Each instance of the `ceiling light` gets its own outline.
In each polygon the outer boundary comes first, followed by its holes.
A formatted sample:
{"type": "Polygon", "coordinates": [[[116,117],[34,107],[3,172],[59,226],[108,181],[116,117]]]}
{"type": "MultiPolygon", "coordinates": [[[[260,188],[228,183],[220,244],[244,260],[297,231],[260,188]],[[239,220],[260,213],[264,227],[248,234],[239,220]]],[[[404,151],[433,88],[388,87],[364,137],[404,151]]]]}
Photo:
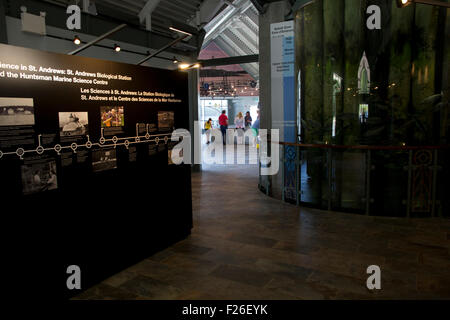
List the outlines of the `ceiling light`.
{"type": "Polygon", "coordinates": [[[192,64],[182,63],[183,64],[179,64],[179,68],[182,70],[186,70],[190,69],[199,68],[201,67],[201,64],[199,63],[192,64]]]}
{"type": "Polygon", "coordinates": [[[119,52],[121,51],[121,47],[119,45],[115,44],[114,47],[114,51],[119,52]]]}
{"type": "Polygon", "coordinates": [[[407,6],[411,4],[413,2],[410,0],[396,0],[397,4],[397,7],[402,8],[407,6]]]}
{"type": "Polygon", "coordinates": [[[178,59],[174,56],[173,61],[174,64],[178,64],[179,63],[178,59]]]}
{"type": "Polygon", "coordinates": [[[192,36],[192,34],[188,32],[172,27],[169,28],[169,29],[176,32],[190,36],[192,36]]]}
{"type": "Polygon", "coordinates": [[[81,44],[81,42],[80,38],[76,35],[73,40],[74,44],[79,45],[81,44]]]}

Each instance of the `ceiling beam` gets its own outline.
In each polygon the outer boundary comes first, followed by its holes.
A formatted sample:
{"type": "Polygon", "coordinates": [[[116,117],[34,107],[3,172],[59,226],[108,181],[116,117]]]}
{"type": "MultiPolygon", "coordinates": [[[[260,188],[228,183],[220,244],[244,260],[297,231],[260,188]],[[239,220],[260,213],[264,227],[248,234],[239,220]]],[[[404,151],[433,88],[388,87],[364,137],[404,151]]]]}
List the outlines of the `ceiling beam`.
{"type": "MultiPolygon", "coordinates": [[[[127,3],[131,5],[136,6],[139,8],[139,12],[142,9],[146,2],[145,0],[120,0],[123,2],[127,3]]],[[[96,0],[98,1],[100,0],[96,0]]]]}
{"type": "Polygon", "coordinates": [[[168,44],[164,46],[140,61],[139,61],[137,65],[140,65],[152,58],[165,51],[173,46],[184,39],[188,37],[188,35],[183,35],[168,44]]]}
{"type": "Polygon", "coordinates": [[[259,48],[257,43],[257,39],[258,35],[253,32],[252,30],[245,26],[242,27],[244,28],[235,27],[227,29],[232,33],[238,38],[245,41],[246,46],[255,54],[259,52],[259,48]],[[241,29],[245,29],[244,32],[241,32],[241,29]]]}
{"type": "Polygon", "coordinates": [[[181,10],[186,11],[191,13],[189,14],[195,14],[196,10],[198,10],[199,9],[195,6],[190,5],[187,1],[179,2],[172,0],[170,1],[161,2],[160,7],[163,7],[169,10],[181,10]]]}
{"type": "Polygon", "coordinates": [[[233,56],[236,55],[247,55],[249,54],[245,51],[234,42],[229,36],[224,33],[220,35],[220,38],[234,51],[233,54],[229,54],[233,56]]]}
{"type": "Polygon", "coordinates": [[[131,7],[126,10],[122,10],[110,3],[104,1],[95,3],[97,8],[98,16],[103,18],[110,17],[114,16],[115,20],[127,21],[130,25],[140,26],[138,17],[136,16],[140,9],[134,10],[136,11],[131,10],[131,7]]]}
{"type": "Polygon", "coordinates": [[[255,55],[238,56],[232,57],[221,58],[213,59],[201,60],[197,61],[203,66],[201,67],[221,66],[226,65],[241,64],[245,64],[250,63],[259,62],[259,55],[257,54],[255,55]]]}
{"type": "Polygon", "coordinates": [[[168,2],[173,3],[180,8],[183,7],[185,7],[190,10],[193,11],[197,10],[201,1],[200,0],[198,4],[196,3],[191,3],[190,1],[182,0],[169,0],[171,1],[166,1],[165,0],[164,5],[166,5],[170,3],[168,2]]]}
{"type": "Polygon", "coordinates": [[[255,22],[250,16],[251,15],[253,11],[248,9],[242,17],[241,20],[247,27],[251,29],[256,33],[258,34],[259,30],[259,21],[255,22]]]}
{"type": "Polygon", "coordinates": [[[184,23],[186,23],[190,16],[190,14],[181,10],[172,10],[161,7],[159,7],[157,11],[154,12],[154,14],[167,19],[175,19],[180,21],[184,23]]]}
{"type": "Polygon", "coordinates": [[[252,23],[258,26],[259,24],[259,18],[258,13],[254,7],[250,7],[245,13],[248,18],[252,21],[252,23]]]}
{"type": "Polygon", "coordinates": [[[237,49],[238,48],[242,51],[244,55],[253,54],[258,53],[254,51],[253,51],[245,41],[246,40],[242,39],[229,29],[228,29],[223,33],[224,39],[231,41],[230,44],[231,45],[237,49]]]}
{"type": "Polygon", "coordinates": [[[132,6],[119,3],[116,3],[112,0],[102,0],[102,2],[98,4],[101,4],[99,5],[105,4],[109,5],[111,7],[116,9],[120,8],[120,10],[125,10],[123,11],[128,12],[134,14],[139,10],[136,6],[132,6]]]}

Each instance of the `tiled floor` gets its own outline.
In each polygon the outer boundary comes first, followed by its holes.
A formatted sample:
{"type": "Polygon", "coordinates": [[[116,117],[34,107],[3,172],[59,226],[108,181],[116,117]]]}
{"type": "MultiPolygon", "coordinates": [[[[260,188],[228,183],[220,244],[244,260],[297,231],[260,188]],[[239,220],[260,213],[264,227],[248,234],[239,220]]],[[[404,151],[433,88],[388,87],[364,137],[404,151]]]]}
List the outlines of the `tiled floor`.
{"type": "Polygon", "coordinates": [[[167,249],[116,275],[82,294],[78,299],[374,299],[450,299],[450,221],[439,219],[413,220],[369,217],[299,208],[267,197],[257,190],[257,166],[206,167],[204,172],[193,175],[194,228],[189,238],[167,249]],[[369,291],[366,287],[368,265],[379,265],[382,271],[381,280],[382,289],[376,292],[369,291]]]}

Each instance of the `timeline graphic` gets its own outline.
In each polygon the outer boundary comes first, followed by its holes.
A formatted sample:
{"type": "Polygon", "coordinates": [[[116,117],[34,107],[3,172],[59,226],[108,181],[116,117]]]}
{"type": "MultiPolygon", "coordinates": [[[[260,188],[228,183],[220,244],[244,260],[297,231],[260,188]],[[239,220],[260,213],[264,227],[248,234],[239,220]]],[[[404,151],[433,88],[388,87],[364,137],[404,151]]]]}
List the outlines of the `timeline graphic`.
{"type": "Polygon", "coordinates": [[[70,145],[63,146],[57,143],[54,147],[44,148],[41,141],[42,134],[38,134],[38,145],[37,149],[27,150],[23,148],[19,148],[15,151],[9,152],[2,152],[0,149],[0,159],[8,155],[16,155],[22,160],[26,153],[35,153],[39,155],[49,151],[55,151],[58,156],[61,155],[62,150],[71,150],[77,154],[77,150],[83,148],[90,149],[95,146],[105,148],[121,146],[125,146],[127,151],[131,145],[155,142],[157,146],[162,140],[166,145],[169,141],[169,137],[171,133],[152,135],[149,132],[149,124],[146,124],[146,133],[143,137],[139,135],[139,127],[140,123],[136,123],[136,137],[129,137],[121,138],[114,136],[109,139],[105,138],[104,133],[104,128],[101,128],[101,136],[98,143],[91,142],[89,135],[86,135],[88,141],[84,144],[73,143],[70,145]]]}

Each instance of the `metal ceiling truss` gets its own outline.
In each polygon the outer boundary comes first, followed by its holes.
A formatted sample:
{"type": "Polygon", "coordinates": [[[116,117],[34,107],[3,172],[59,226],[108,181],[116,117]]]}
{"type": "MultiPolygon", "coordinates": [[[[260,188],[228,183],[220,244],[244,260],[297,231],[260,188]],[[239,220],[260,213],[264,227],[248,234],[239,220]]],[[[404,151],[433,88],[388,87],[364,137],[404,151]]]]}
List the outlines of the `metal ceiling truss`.
{"type": "Polygon", "coordinates": [[[249,44],[235,34],[232,30],[228,29],[224,31],[224,32],[221,36],[224,40],[228,42],[229,44],[235,51],[241,53],[238,55],[247,55],[256,53],[249,47],[249,44]]]}
{"type": "Polygon", "coordinates": [[[244,24],[243,23],[238,27],[229,28],[228,27],[227,32],[233,34],[235,38],[232,39],[235,43],[241,45],[245,45],[250,50],[249,54],[254,54],[259,52],[258,39],[254,31],[244,24]]]}
{"type": "MultiPolygon", "coordinates": [[[[234,47],[230,46],[231,40],[224,35],[219,36],[221,37],[215,39],[215,41],[220,48],[231,57],[236,56],[244,56],[248,55],[245,51],[240,48],[236,46],[234,47]]],[[[241,67],[247,72],[255,79],[259,79],[259,64],[257,63],[244,63],[246,64],[241,64],[241,67]]]]}
{"type": "Polygon", "coordinates": [[[218,36],[226,29],[236,21],[236,19],[240,19],[242,16],[246,15],[247,10],[249,10],[253,6],[249,0],[235,0],[236,7],[229,7],[224,10],[217,16],[206,26],[205,25],[205,30],[207,33],[205,40],[205,44],[214,39],[218,36]]]}
{"type": "MultiPolygon", "coordinates": [[[[242,56],[256,56],[259,52],[259,20],[258,13],[254,6],[250,0],[234,0],[233,6],[229,6],[214,18],[205,28],[207,34],[204,41],[203,48],[207,46],[213,41],[231,58],[238,58],[242,56]]],[[[252,62],[240,63],[242,68],[255,79],[259,80],[259,64],[254,61],[252,62]]]]}

